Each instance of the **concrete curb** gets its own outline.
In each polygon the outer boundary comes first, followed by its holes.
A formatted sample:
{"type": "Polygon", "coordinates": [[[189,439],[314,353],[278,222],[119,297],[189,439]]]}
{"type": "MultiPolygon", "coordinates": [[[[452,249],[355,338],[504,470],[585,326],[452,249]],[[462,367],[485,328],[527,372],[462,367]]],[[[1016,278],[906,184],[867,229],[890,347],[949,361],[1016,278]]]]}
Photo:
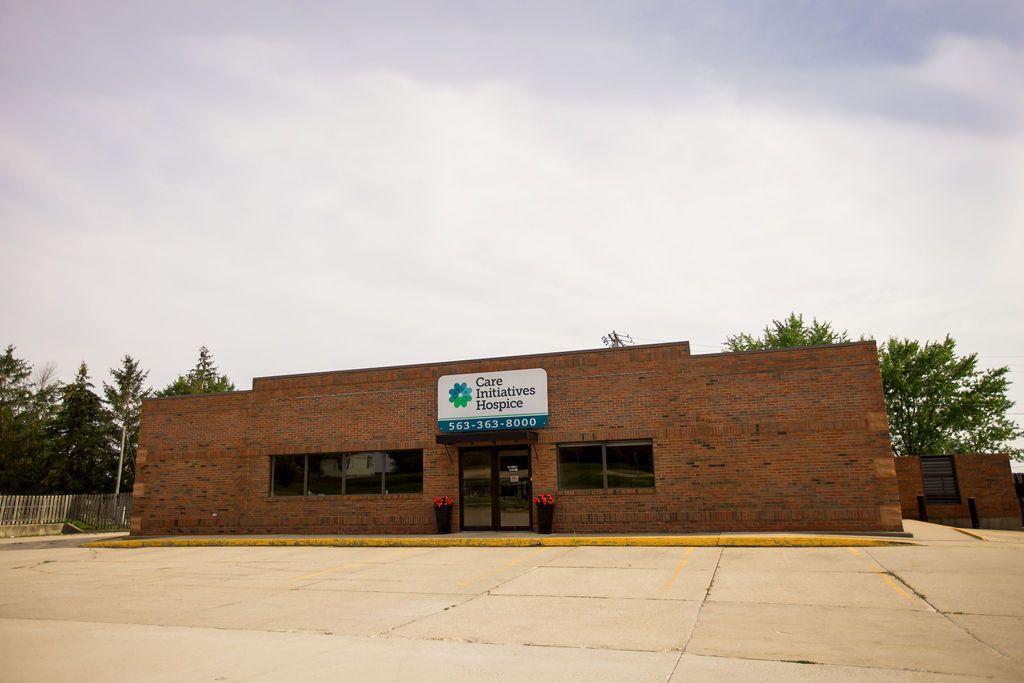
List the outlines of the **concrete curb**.
{"type": "Polygon", "coordinates": [[[165,547],[261,547],[282,546],[286,547],[307,546],[338,547],[539,547],[613,546],[672,547],[847,547],[916,546],[916,543],[888,539],[797,536],[664,536],[642,537],[551,537],[526,536],[494,538],[426,537],[306,538],[165,538],[100,541],[81,544],[86,548],[114,548],[119,549],[165,547]]]}
{"type": "Polygon", "coordinates": [[[38,524],[22,524],[0,525],[0,538],[16,538],[42,536],[60,535],[67,525],[61,522],[56,523],[38,524]]]}

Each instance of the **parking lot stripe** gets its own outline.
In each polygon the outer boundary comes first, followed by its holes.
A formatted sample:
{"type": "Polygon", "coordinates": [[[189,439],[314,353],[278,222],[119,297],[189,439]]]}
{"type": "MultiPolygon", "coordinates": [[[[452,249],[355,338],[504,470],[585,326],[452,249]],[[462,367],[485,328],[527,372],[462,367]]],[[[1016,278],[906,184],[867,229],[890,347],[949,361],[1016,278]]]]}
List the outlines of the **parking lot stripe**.
{"type": "Polygon", "coordinates": [[[856,548],[847,548],[850,553],[863,559],[865,564],[871,572],[877,575],[898,594],[903,598],[910,600],[911,596],[895,581],[892,578],[881,566],[867,558],[863,558],[860,553],[856,548]]]}
{"type": "Polygon", "coordinates": [[[694,548],[690,547],[678,564],[671,575],[662,586],[661,591],[666,592],[671,589],[672,586],[684,568],[690,556],[693,552],[694,548]]]}
{"type": "Polygon", "coordinates": [[[535,556],[548,550],[548,547],[542,547],[526,554],[522,557],[487,571],[473,578],[467,579],[461,582],[460,585],[463,586],[479,581],[502,570],[510,568],[523,563],[535,556]]]}

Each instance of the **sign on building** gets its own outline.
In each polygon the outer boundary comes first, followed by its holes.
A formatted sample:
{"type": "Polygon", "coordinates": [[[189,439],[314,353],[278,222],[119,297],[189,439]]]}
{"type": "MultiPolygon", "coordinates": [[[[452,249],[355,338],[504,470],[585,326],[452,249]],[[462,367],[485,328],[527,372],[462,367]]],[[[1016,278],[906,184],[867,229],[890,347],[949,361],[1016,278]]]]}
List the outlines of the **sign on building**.
{"type": "Polygon", "coordinates": [[[438,429],[443,432],[465,432],[512,429],[529,429],[546,427],[548,418],[547,375],[545,369],[535,369],[442,376],[438,381],[438,429]]]}

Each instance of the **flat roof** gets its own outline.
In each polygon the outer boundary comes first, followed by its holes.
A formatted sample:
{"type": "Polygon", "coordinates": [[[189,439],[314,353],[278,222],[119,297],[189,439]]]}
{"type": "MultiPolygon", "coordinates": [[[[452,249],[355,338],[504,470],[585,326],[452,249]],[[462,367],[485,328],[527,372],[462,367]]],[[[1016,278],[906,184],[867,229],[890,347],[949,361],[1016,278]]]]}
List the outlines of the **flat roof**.
{"type": "Polygon", "coordinates": [[[812,345],[744,351],[726,351],[696,354],[690,353],[690,341],[680,341],[633,345],[621,347],[609,347],[491,357],[462,359],[384,366],[368,367],[262,376],[253,377],[254,384],[257,380],[272,380],[349,373],[411,369],[460,363],[483,363],[500,361],[581,354],[614,353],[628,352],[632,350],[665,348],[672,347],[684,347],[688,355],[697,358],[788,352],[801,350],[837,348],[869,344],[874,345],[876,340],[867,340],[832,344],[812,345]]]}
{"type": "Polygon", "coordinates": [[[552,352],[546,352],[518,355],[478,358],[459,359],[388,366],[353,368],[340,370],[322,371],[253,377],[253,382],[260,380],[271,380],[349,373],[412,369],[460,363],[479,363],[581,354],[614,353],[639,349],[648,349],[672,347],[683,347],[689,356],[689,341],[677,341],[651,344],[635,345],[620,347],[608,347],[552,352]]]}
{"type": "MultiPolygon", "coordinates": [[[[865,340],[832,344],[814,345],[745,351],[726,351],[696,354],[691,354],[689,341],[680,341],[633,345],[621,347],[607,347],[515,355],[463,359],[384,366],[368,367],[262,376],[252,377],[253,389],[258,381],[263,381],[354,373],[412,369],[455,364],[478,363],[584,354],[599,354],[618,353],[663,348],[679,348],[695,359],[722,356],[737,356],[835,348],[863,345],[875,345],[875,340],[865,340]]],[[[161,397],[150,397],[145,400],[156,400],[203,396],[220,396],[226,394],[244,393],[252,390],[238,390],[233,392],[219,392],[208,394],[195,394],[161,397]]]]}

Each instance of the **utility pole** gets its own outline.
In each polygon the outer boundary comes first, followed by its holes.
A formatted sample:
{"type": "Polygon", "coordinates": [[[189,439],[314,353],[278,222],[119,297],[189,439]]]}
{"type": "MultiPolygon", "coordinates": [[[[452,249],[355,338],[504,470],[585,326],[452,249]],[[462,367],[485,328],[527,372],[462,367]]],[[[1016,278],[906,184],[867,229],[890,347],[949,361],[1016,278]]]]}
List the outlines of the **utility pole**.
{"type": "Polygon", "coordinates": [[[602,341],[606,347],[613,348],[622,348],[628,345],[633,345],[634,342],[630,335],[620,334],[613,330],[607,335],[602,337],[602,341]]]}
{"type": "Polygon", "coordinates": [[[122,435],[118,468],[116,481],[115,494],[117,496],[120,492],[120,488],[123,470],[124,459],[126,443],[127,429],[127,423],[122,423],[122,435]]]}

